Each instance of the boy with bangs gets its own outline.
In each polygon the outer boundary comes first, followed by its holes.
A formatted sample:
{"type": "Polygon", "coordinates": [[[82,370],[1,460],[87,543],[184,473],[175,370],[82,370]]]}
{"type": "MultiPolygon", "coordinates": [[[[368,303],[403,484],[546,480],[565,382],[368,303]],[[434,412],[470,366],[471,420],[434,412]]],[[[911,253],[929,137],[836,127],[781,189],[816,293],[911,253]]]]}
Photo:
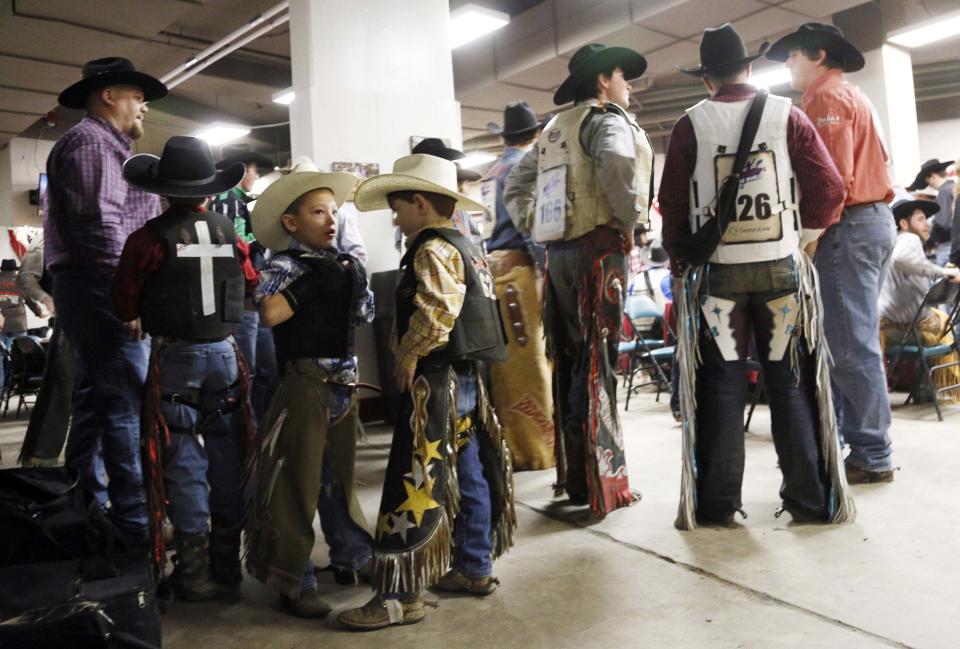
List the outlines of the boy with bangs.
{"type": "Polygon", "coordinates": [[[275,182],[260,196],[251,218],[254,235],[266,247],[277,252],[263,268],[257,298],[261,322],[272,329],[282,379],[261,427],[248,490],[252,509],[247,528],[248,570],[268,586],[278,591],[284,611],[299,617],[320,618],[331,610],[319,597],[311,555],[314,543],[313,518],[318,512],[337,582],[355,581],[372,556],[372,541],[353,489],[358,405],[354,395],[357,379],[357,362],[354,349],[354,329],[373,320],[374,307],[364,268],[356,259],[335,249],[337,209],[357,181],[350,173],[301,172],[293,173],[275,182]]]}

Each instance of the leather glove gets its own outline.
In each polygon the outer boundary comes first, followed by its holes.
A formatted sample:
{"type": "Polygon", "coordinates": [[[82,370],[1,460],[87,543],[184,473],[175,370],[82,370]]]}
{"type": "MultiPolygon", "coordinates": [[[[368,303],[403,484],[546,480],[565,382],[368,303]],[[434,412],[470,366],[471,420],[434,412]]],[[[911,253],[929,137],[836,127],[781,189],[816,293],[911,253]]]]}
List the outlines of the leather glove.
{"type": "Polygon", "coordinates": [[[324,290],[324,280],[322,272],[311,271],[305,273],[301,276],[292,282],[280,292],[285,298],[293,311],[295,312],[309,301],[317,299],[321,296],[324,290]]]}

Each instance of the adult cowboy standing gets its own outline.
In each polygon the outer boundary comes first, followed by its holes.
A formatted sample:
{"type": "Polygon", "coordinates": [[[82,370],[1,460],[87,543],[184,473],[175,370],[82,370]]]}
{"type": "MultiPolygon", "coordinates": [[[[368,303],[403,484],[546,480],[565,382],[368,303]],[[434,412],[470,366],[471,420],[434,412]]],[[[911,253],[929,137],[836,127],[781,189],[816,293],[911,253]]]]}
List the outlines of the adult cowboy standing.
{"type": "Polygon", "coordinates": [[[159,198],[127,184],[122,175],[122,164],[131,154],[132,143],[142,135],[148,101],[164,97],[168,90],[159,80],[136,70],[128,59],[113,57],[90,61],[83,66],[83,78],[63,91],[57,100],[63,107],[86,110],[86,116],[59,139],[48,157],[49,207],[44,217],[46,263],[53,275],[54,303],[64,331],[75,353],[80,373],[66,453],[66,465],[77,470],[81,484],[93,492],[104,507],[109,500],[111,514],[119,528],[137,542],[147,539],[147,512],[140,457],[140,409],[149,351],[138,320],[124,324],[112,313],[109,290],[126,237],[160,212],[159,198]]]}
{"type": "Polygon", "coordinates": [[[590,44],[579,49],[569,61],[569,75],[554,95],[554,104],[561,105],[573,101],[575,105],[555,116],[544,128],[544,135],[505,179],[504,204],[522,232],[532,233],[533,240],[547,245],[547,274],[544,317],[549,355],[554,359],[556,374],[555,424],[558,430],[558,494],[565,490],[574,504],[589,504],[599,516],[634,501],[628,483],[622,434],[616,409],[614,368],[626,286],[627,258],[636,224],[647,224],[654,153],[646,134],[626,111],[631,89],[628,80],[640,77],[646,69],[646,59],[631,49],[590,44]]]}
{"type": "Polygon", "coordinates": [[[806,23],[771,46],[766,58],[787,63],[794,89],[803,92],[801,107],[815,126],[845,183],[839,221],[827,229],[815,248],[814,262],[821,279],[824,325],[834,363],[831,370],[839,431],[851,450],[846,460],[846,474],[850,483],[889,482],[895,476],[889,432],[891,413],[879,333],[878,297],[889,267],[897,231],[888,203],[895,196],[886,163],[887,153],[874,123],[872,107],[865,94],[843,79],[843,73],[863,69],[864,57],[836,26],[818,23],[806,23]]]}
{"type": "Polygon", "coordinates": [[[829,387],[829,380],[816,295],[816,274],[802,249],[831,223],[842,196],[842,180],[809,119],[786,98],[765,94],[748,84],[751,62],[764,55],[769,43],[750,56],[738,32],[729,24],[704,30],[700,45],[701,67],[682,71],[701,78],[711,97],[688,109],[671,134],[659,197],[665,247],[670,251],[675,274],[684,269],[682,290],[673,296],[678,306],[680,389],[684,434],[684,459],[681,504],[676,526],[688,530],[699,524],[729,524],[742,507],[741,494],[744,466],[743,413],[746,401],[748,347],[753,330],[772,414],[772,430],[783,478],[780,494],[784,509],[798,522],[841,522],[853,518],[852,503],[847,499],[829,387]],[[702,235],[717,226],[721,237],[708,244],[702,235]],[[795,203],[793,187],[799,187],[800,204],[795,203]]]}

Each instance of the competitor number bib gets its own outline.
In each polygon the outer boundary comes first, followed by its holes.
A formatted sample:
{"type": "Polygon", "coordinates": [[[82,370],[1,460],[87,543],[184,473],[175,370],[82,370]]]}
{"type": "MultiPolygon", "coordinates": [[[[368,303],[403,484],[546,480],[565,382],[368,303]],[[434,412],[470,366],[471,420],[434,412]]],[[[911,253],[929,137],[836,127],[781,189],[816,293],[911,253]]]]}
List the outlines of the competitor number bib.
{"type": "MultiPolygon", "coordinates": [[[[776,163],[774,153],[768,150],[750,152],[741,174],[739,192],[737,198],[735,211],[722,238],[722,244],[754,243],[780,240],[784,234],[780,214],[784,208],[779,192],[776,171],[776,163]]],[[[714,157],[716,186],[720,187],[722,180],[728,176],[732,167],[735,155],[731,154],[721,154],[714,157]]]]}
{"type": "Polygon", "coordinates": [[[497,220],[497,178],[489,178],[480,182],[480,191],[481,203],[485,209],[482,220],[481,229],[484,239],[488,239],[492,236],[497,220]]]}
{"type": "Polygon", "coordinates": [[[533,240],[539,243],[560,240],[563,236],[566,224],[566,164],[544,170],[538,175],[537,184],[537,197],[532,234],[533,240]]]}

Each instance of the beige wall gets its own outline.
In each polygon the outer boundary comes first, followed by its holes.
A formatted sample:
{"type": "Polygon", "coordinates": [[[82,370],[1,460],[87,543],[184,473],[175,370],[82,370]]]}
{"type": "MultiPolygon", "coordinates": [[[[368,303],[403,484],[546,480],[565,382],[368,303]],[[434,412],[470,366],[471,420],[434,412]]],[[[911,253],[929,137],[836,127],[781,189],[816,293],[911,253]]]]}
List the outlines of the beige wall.
{"type": "Polygon", "coordinates": [[[36,206],[29,204],[28,193],[29,189],[37,189],[40,173],[45,170],[47,157],[55,142],[29,139],[17,137],[11,140],[5,148],[0,151],[0,226],[41,225],[36,206]]]}

